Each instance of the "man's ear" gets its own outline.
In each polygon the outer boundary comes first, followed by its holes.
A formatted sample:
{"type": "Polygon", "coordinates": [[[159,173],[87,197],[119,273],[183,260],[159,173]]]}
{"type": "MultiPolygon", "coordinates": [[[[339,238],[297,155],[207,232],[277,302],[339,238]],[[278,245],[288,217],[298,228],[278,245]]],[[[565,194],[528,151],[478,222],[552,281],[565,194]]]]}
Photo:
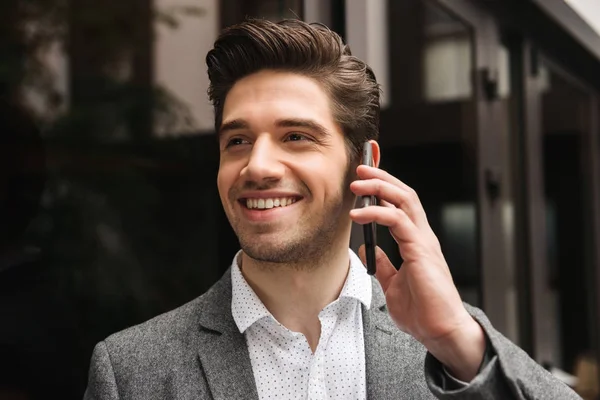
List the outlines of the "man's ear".
{"type": "Polygon", "coordinates": [[[370,140],[369,143],[371,143],[372,149],[374,167],[378,168],[379,167],[380,159],[380,148],[378,142],[374,140],[370,140]]]}

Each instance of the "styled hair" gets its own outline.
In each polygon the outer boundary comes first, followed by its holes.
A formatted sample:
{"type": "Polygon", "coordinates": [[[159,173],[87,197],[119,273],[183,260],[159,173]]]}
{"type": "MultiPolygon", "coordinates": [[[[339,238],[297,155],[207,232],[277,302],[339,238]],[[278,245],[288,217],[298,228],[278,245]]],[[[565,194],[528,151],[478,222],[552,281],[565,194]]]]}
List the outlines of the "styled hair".
{"type": "Polygon", "coordinates": [[[206,56],[210,83],[208,94],[215,110],[215,128],[218,132],[222,123],[223,111],[226,96],[237,81],[247,76],[262,70],[275,70],[295,73],[314,79],[330,97],[334,119],[342,128],[351,157],[360,155],[364,141],[378,138],[380,106],[380,87],[371,68],[364,62],[351,54],[349,46],[344,43],[340,36],[322,24],[311,24],[298,20],[284,20],[277,23],[259,19],[250,19],[242,23],[226,28],[217,39],[212,50],[206,56]]]}

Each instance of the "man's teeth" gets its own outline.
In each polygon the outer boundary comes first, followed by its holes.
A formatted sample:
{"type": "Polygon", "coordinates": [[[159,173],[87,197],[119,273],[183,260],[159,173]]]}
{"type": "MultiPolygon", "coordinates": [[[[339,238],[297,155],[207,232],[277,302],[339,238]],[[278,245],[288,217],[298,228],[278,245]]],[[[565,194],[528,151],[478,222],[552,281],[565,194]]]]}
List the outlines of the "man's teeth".
{"type": "Polygon", "coordinates": [[[276,207],[284,207],[292,204],[297,200],[292,197],[287,197],[285,198],[250,198],[246,199],[247,208],[252,209],[268,209],[276,207]]]}

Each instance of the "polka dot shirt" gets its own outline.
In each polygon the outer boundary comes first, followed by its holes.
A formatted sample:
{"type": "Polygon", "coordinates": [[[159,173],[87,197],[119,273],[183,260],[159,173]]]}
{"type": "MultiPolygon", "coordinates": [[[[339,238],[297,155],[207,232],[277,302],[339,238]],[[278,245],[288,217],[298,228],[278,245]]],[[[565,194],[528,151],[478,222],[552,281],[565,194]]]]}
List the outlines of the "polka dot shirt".
{"type": "Polygon", "coordinates": [[[338,299],[328,305],[320,312],[321,334],[316,350],[313,354],[306,338],[302,333],[291,331],[279,323],[266,308],[245,280],[237,264],[237,255],[232,265],[232,314],[238,329],[245,335],[258,393],[260,399],[358,399],[366,399],[364,337],[361,304],[369,308],[371,301],[371,280],[360,260],[355,253],[349,250],[351,263],[349,274],[338,299]]]}

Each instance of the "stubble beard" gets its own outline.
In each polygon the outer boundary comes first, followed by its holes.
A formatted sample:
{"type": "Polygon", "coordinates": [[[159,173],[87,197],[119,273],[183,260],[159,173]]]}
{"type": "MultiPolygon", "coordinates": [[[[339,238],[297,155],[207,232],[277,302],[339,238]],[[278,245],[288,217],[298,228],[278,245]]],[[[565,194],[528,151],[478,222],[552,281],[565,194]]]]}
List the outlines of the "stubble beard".
{"type": "Polygon", "coordinates": [[[240,243],[241,248],[245,255],[258,262],[261,268],[270,269],[278,268],[282,266],[302,270],[308,270],[319,267],[321,260],[326,259],[328,254],[336,250],[335,246],[340,241],[338,236],[344,232],[344,226],[348,221],[347,214],[352,206],[354,197],[349,188],[349,184],[354,178],[351,169],[348,168],[337,195],[326,203],[320,213],[316,214],[305,215],[295,226],[290,226],[288,232],[284,231],[281,237],[269,242],[266,238],[256,240],[261,233],[243,231],[235,225],[239,225],[230,220],[240,243]]]}
{"type": "Polygon", "coordinates": [[[340,230],[341,204],[332,208],[330,203],[319,215],[307,216],[294,227],[289,226],[289,231],[285,231],[281,238],[274,240],[256,238],[261,234],[248,233],[239,235],[240,246],[244,253],[266,269],[277,268],[283,265],[296,269],[309,269],[318,265],[318,260],[323,258],[325,252],[331,248],[340,230]]]}

